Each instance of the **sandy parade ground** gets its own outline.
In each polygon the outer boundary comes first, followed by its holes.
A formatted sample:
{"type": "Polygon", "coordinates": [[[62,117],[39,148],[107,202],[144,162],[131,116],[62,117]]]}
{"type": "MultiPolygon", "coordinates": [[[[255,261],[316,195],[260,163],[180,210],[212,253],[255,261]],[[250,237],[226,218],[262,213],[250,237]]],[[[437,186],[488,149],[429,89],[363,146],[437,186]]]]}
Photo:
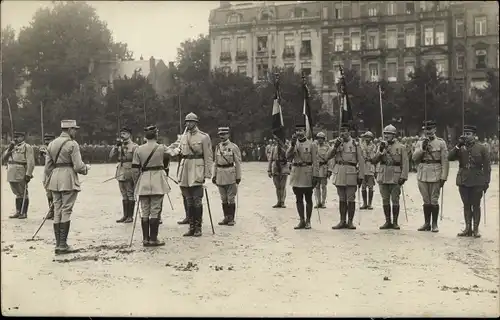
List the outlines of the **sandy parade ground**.
{"type": "MultiPolygon", "coordinates": [[[[298,221],[291,187],[287,188],[287,209],[273,209],[275,193],[272,181],[267,176],[267,163],[244,163],[235,227],[219,226],[222,214],[217,187],[207,183],[216,235],[212,235],[205,198],[203,234],[201,238],[181,237],[188,227],[175,223],[184,216],[179,187],[172,183],[171,199],[174,207],[173,212],[166,196],[159,237],[167,242],[165,246],[156,248],[143,248],[139,222],[136,227],[133,246],[128,247],[133,224],[118,224],[114,221],[121,217],[121,199],[116,181],[101,183],[106,179],[113,176],[115,165],[93,165],[89,176],[81,176],[82,189],[74,209],[69,244],[82,250],[77,253],[55,256],[52,221],[47,221],[34,241],[27,241],[39,226],[47,210],[47,203],[41,183],[43,167],[36,167],[30,185],[30,209],[27,220],[9,219],[15,207],[14,198],[5,179],[5,166],[1,170],[1,303],[3,315],[68,316],[344,316],[499,316],[499,174],[497,164],[492,169],[492,180],[486,198],[486,225],[481,221],[482,239],[457,238],[456,234],[463,228],[462,205],[455,182],[457,164],[452,163],[444,197],[444,216],[438,233],[415,231],[423,222],[422,203],[413,172],[404,187],[408,222],[402,205],[400,219],[401,231],[377,229],[384,221],[378,187],[374,199],[374,210],[356,211],[357,230],[332,231],[331,226],[338,222],[337,194],[330,182],[326,209],[320,209],[321,225],[318,220],[318,211],[314,210],[311,230],[293,230],[298,221]]],[[[177,166],[174,162],[171,166],[172,177],[177,166]]]]}

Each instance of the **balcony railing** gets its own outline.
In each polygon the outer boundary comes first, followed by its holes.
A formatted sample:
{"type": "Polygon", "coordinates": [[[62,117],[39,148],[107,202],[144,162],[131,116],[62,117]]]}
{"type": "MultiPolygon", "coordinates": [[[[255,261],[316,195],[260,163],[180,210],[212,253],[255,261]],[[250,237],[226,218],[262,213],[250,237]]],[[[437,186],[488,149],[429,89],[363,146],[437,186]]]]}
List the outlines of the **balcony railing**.
{"type": "Polygon", "coordinates": [[[285,48],[282,55],[282,58],[286,59],[290,59],[295,58],[295,52],[294,48],[285,48]]]}
{"type": "Polygon", "coordinates": [[[232,61],[231,53],[229,52],[222,52],[220,55],[220,61],[223,62],[232,61]]]}
{"type": "Polygon", "coordinates": [[[236,60],[242,61],[240,60],[246,60],[248,59],[248,55],[246,51],[237,51],[236,56],[236,60]]]}
{"type": "Polygon", "coordinates": [[[300,49],[300,51],[299,55],[301,58],[310,57],[312,56],[311,48],[304,48],[304,47],[300,49]]]}

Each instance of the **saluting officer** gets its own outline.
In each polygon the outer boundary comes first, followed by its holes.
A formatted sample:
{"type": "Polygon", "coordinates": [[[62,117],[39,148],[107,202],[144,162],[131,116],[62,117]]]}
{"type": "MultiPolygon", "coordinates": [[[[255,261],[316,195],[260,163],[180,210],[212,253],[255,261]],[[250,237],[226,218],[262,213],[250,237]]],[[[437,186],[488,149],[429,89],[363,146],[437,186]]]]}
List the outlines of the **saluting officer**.
{"type": "MultiPolygon", "coordinates": [[[[49,211],[47,215],[47,219],[52,220],[54,217],[54,209],[52,193],[51,191],[45,188],[46,184],[46,181],[47,177],[44,171],[43,177],[42,184],[44,187],[46,192],[46,196],[48,201],[49,207],[49,211]]],[[[50,133],[45,133],[44,136],[44,143],[40,148],[40,155],[43,157],[44,165],[47,152],[47,146],[55,139],[55,135],[50,133]]]]}
{"type": "Polygon", "coordinates": [[[460,237],[469,236],[480,237],[479,231],[479,227],[481,216],[481,199],[483,195],[487,190],[489,186],[491,175],[491,170],[489,154],[486,148],[475,140],[476,132],[476,127],[471,125],[464,125],[464,135],[460,137],[457,145],[449,152],[448,159],[451,161],[459,160],[459,169],[457,175],[456,182],[464,207],[465,230],[456,235],[460,237]]]}
{"type": "Polygon", "coordinates": [[[331,169],[329,166],[330,161],[327,159],[330,146],[325,142],[326,136],[323,132],[319,132],[316,136],[317,146],[317,156],[319,165],[319,169],[318,178],[319,181],[315,187],[316,200],[316,204],[315,208],[326,208],[325,204],[327,195],[327,185],[328,179],[332,173],[331,169]]]}
{"type": "Polygon", "coordinates": [[[379,163],[377,178],[382,199],[385,218],[385,224],[380,227],[380,229],[394,229],[399,230],[398,220],[400,209],[400,199],[401,189],[403,185],[408,178],[409,166],[408,154],[404,145],[395,139],[397,131],[394,126],[389,125],[384,128],[383,133],[385,140],[381,142],[378,150],[371,160],[373,164],[379,163]],[[391,201],[392,203],[392,222],[391,219],[391,201]]]}
{"type": "Polygon", "coordinates": [[[310,139],[306,139],[305,133],[306,126],[302,124],[297,124],[295,133],[292,137],[290,146],[286,152],[286,158],[292,161],[292,168],[290,176],[290,183],[296,198],[296,207],[300,220],[299,224],[294,229],[311,229],[311,219],[313,206],[312,199],[313,189],[319,181],[319,169],[317,157],[317,145],[310,139]],[[304,220],[304,199],[306,204],[305,209],[306,216],[304,220]]]}
{"type": "Polygon", "coordinates": [[[217,185],[220,193],[223,211],[224,215],[224,219],[218,225],[226,225],[233,226],[235,223],[234,219],[236,209],[235,200],[238,190],[238,186],[241,181],[241,154],[238,146],[229,140],[229,127],[218,127],[218,134],[221,141],[215,148],[214,157],[214,162],[212,172],[212,182],[217,185]]]}
{"type": "Polygon", "coordinates": [[[26,219],[29,205],[28,183],[32,180],[35,163],[33,147],[25,142],[26,132],[14,132],[14,140],[10,143],[8,148],[3,154],[3,161],[7,163],[7,180],[16,198],[16,213],[8,217],[11,218],[26,219]]]}
{"type": "Polygon", "coordinates": [[[87,175],[90,166],[83,163],[81,156],[79,144],[74,140],[79,127],[76,123],[76,120],[61,120],[61,135],[48,145],[45,164],[46,188],[52,192],[54,207],[54,221],[53,225],[56,242],[55,253],[60,254],[69,253],[75,251],[67,244],[67,240],[70,228],[71,215],[77,198],[78,193],[81,189],[78,174],[87,175]]]}
{"type": "Polygon", "coordinates": [[[285,204],[286,196],[286,185],[288,177],[290,173],[290,166],[287,161],[285,154],[287,146],[285,145],[279,146],[281,142],[277,141],[271,146],[270,151],[268,165],[268,176],[273,179],[273,183],[276,190],[277,202],[272,208],[286,208],[285,204]]]}
{"type": "Polygon", "coordinates": [[[131,138],[132,136],[132,130],[127,127],[123,127],[120,131],[120,137],[112,148],[109,154],[109,158],[111,159],[116,156],[118,161],[115,177],[118,183],[122,198],[123,217],[115,221],[118,223],[129,223],[133,222],[133,217],[135,208],[134,185],[132,165],[133,155],[138,146],[131,138]]]}
{"type": "Polygon", "coordinates": [[[375,185],[375,165],[371,164],[371,160],[375,155],[377,147],[373,142],[374,136],[369,130],[361,136],[362,140],[360,144],[364,161],[365,174],[361,188],[361,193],[363,201],[363,206],[359,208],[362,210],[366,209],[373,210],[372,203],[374,193],[373,189],[375,185]]]}
{"type": "Polygon", "coordinates": [[[438,232],[439,201],[440,191],[446,182],[449,170],[448,153],[446,143],[443,139],[436,137],[436,123],[433,121],[425,121],[423,126],[425,137],[417,143],[415,151],[412,157],[416,164],[418,165],[417,174],[418,187],[423,199],[424,225],[417,230],[419,231],[427,231],[438,232]],[[432,217],[432,227],[430,223],[432,217]]]}
{"type": "Polygon", "coordinates": [[[337,188],[337,192],[339,196],[339,200],[340,222],[331,229],[356,229],[353,223],[355,212],[355,200],[357,187],[361,186],[365,174],[364,165],[364,161],[361,149],[351,136],[349,124],[342,124],[340,128],[340,136],[335,140],[333,148],[330,150],[329,159],[334,158],[334,165],[332,175],[332,182],[337,188]]]}
{"type": "Polygon", "coordinates": [[[157,143],[158,135],[158,130],[156,126],[150,125],[144,129],[145,138],[148,139],[146,143],[137,147],[133,155],[132,164],[135,187],[135,193],[139,198],[142,215],[141,216],[141,224],[143,236],[143,246],[162,246],[166,243],[158,239],[160,220],[163,204],[164,195],[170,192],[170,188],[168,184],[166,170],[168,169],[169,157],[166,146],[157,143]]]}

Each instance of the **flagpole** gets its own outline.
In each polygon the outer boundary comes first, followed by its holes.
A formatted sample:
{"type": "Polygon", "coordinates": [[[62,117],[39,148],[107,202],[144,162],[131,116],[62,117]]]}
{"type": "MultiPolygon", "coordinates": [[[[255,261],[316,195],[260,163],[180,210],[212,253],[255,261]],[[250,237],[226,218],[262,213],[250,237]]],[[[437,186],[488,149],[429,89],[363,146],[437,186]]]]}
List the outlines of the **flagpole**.
{"type": "Polygon", "coordinates": [[[383,107],[382,94],[381,86],[380,84],[378,85],[379,91],[379,98],[380,108],[381,126],[381,136],[383,135],[384,123],[383,111],[383,107]]]}

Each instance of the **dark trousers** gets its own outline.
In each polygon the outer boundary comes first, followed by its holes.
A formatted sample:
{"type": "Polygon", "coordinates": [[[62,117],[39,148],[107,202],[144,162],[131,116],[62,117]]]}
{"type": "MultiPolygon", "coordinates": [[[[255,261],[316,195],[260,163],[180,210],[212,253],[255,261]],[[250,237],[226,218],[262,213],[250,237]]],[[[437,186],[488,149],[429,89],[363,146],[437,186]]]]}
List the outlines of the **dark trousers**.
{"type": "Polygon", "coordinates": [[[312,203],[313,188],[311,187],[294,187],[292,188],[296,198],[296,205],[299,216],[301,220],[304,220],[304,200],[305,198],[307,220],[310,220],[312,214],[313,202],[312,203]]]}
{"type": "Polygon", "coordinates": [[[480,218],[481,214],[481,199],[483,195],[483,186],[474,186],[470,187],[464,186],[459,186],[459,191],[464,207],[464,215],[467,220],[467,215],[470,214],[474,220],[474,225],[479,223],[480,218]]]}

